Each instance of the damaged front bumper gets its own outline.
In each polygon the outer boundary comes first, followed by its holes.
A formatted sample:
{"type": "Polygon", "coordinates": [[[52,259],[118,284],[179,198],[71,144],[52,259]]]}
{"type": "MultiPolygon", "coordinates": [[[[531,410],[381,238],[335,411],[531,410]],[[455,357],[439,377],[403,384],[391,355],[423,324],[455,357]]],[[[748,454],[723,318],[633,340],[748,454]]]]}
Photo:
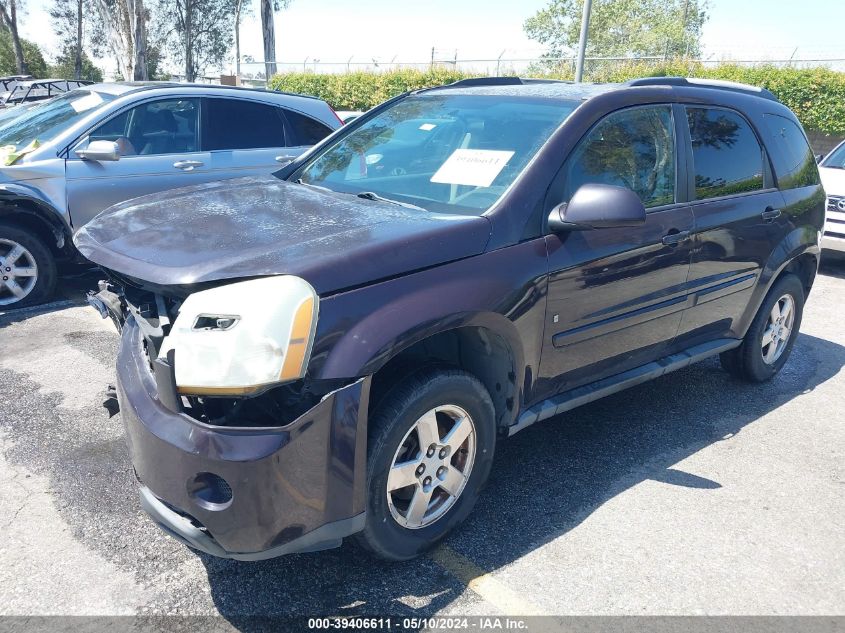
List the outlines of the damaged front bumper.
{"type": "Polygon", "coordinates": [[[121,295],[106,281],[100,281],[98,285],[99,291],[96,293],[89,291],[86,296],[87,303],[95,309],[103,319],[110,318],[117,329],[120,332],[125,321],[126,305],[121,295]]]}
{"type": "Polygon", "coordinates": [[[291,553],[331,548],[364,527],[366,462],[366,420],[370,378],[363,378],[326,395],[319,403],[287,425],[269,428],[220,427],[200,422],[184,412],[175,412],[162,403],[143,346],[143,336],[134,318],[129,316],[123,326],[117,370],[117,390],[131,458],[139,481],[142,506],[162,529],[194,548],[216,556],[245,560],[258,560],[291,553]]]}

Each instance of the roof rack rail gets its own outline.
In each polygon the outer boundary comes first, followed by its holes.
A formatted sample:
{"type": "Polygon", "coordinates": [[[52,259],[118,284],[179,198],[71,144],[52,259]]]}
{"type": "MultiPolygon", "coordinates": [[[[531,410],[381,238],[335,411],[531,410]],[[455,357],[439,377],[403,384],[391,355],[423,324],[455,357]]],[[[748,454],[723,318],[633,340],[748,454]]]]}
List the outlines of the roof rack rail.
{"type": "Polygon", "coordinates": [[[512,76],[504,76],[500,77],[476,77],[459,80],[441,87],[461,87],[484,86],[492,86],[523,85],[523,81],[520,77],[512,76]]]}
{"type": "Polygon", "coordinates": [[[552,83],[572,83],[571,81],[541,78],[523,78],[515,76],[499,76],[495,77],[476,77],[459,80],[439,88],[486,86],[498,86],[521,85],[552,83]]]}
{"type": "Polygon", "coordinates": [[[571,84],[576,83],[571,80],[567,80],[547,78],[541,78],[523,78],[522,80],[523,84],[548,84],[552,83],[565,84],[571,84]]]}
{"type": "Polygon", "coordinates": [[[698,78],[688,78],[677,76],[670,76],[668,77],[649,77],[630,80],[623,84],[630,87],[649,86],[660,86],[660,85],[671,86],[708,87],[756,95],[774,101],[778,101],[777,97],[767,89],[762,88],[742,83],[729,81],[698,78]]]}

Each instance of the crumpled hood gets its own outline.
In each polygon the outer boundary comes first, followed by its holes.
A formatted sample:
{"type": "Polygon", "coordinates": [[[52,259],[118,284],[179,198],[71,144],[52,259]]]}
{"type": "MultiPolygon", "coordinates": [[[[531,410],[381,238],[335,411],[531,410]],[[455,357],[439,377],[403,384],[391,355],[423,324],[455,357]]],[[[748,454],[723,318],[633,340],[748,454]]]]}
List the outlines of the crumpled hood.
{"type": "Polygon", "coordinates": [[[332,292],[482,253],[490,234],[489,221],[483,217],[436,214],[325,191],[267,176],[222,181],[164,192],[124,202],[107,209],[77,232],[74,240],[80,252],[91,261],[122,274],[160,285],[178,285],[277,274],[295,274],[307,280],[320,293],[332,292]]]}

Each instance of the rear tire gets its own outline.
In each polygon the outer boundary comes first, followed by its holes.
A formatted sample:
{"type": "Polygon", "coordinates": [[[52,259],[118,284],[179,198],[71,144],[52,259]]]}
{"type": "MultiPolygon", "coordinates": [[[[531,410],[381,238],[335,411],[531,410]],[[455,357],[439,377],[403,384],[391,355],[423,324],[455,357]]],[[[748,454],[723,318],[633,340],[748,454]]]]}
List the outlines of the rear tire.
{"type": "Polygon", "coordinates": [[[740,346],[720,355],[720,360],[724,369],[736,377],[751,382],[763,382],[769,380],[779,372],[787,361],[797,338],[803,314],[804,298],[804,287],[795,275],[785,274],[775,282],[763,302],[740,346]]]}
{"type": "Polygon", "coordinates": [[[368,435],[367,515],[365,529],[355,537],[358,543],[381,558],[398,561],[410,559],[431,548],[469,515],[490,472],[496,442],[495,411],[490,395],[478,379],[464,371],[449,369],[419,371],[390,390],[370,417],[368,435]]]}
{"type": "Polygon", "coordinates": [[[11,224],[0,223],[0,310],[19,308],[43,303],[52,296],[55,288],[57,276],[56,262],[51,252],[41,239],[30,232],[11,224]]]}

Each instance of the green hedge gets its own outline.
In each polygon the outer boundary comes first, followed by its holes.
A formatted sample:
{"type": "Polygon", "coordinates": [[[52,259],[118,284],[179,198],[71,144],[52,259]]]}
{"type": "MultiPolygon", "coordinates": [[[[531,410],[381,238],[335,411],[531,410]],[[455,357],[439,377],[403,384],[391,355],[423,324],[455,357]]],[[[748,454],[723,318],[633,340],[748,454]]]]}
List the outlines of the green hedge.
{"type": "Polygon", "coordinates": [[[402,92],[449,83],[470,76],[459,71],[436,68],[429,71],[422,71],[403,69],[381,73],[353,72],[341,74],[289,73],[272,76],[268,86],[274,89],[318,96],[338,110],[366,110],[402,92]]]}
{"type": "MultiPolygon", "coordinates": [[[[660,65],[632,63],[591,69],[590,81],[624,81],[635,77],[676,75],[737,81],[767,88],[796,113],[806,128],[831,135],[845,135],[845,74],[824,68],[805,69],[781,68],[770,66],[742,66],[727,64],[711,67],[685,62],[674,62],[660,65]]],[[[428,70],[399,69],[385,72],[355,72],[340,74],[291,73],[275,75],[268,83],[272,89],[315,95],[325,100],[338,110],[364,110],[405,91],[449,83],[475,74],[439,67],[428,70]]],[[[571,79],[571,69],[567,67],[558,71],[528,73],[533,76],[565,79],[571,79]]]]}

